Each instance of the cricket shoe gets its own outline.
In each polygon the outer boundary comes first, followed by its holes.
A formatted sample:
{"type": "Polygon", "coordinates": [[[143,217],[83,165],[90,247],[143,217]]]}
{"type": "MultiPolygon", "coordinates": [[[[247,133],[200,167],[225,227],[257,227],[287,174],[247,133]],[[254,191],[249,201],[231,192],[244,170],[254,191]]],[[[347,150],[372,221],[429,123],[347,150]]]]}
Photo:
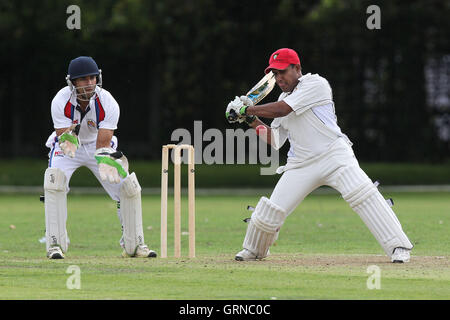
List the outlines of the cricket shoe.
{"type": "Polygon", "coordinates": [[[47,253],[47,257],[50,259],[64,259],[64,255],[60,247],[56,246],[52,247],[50,247],[47,253]]]}
{"type": "Polygon", "coordinates": [[[244,249],[239,252],[239,253],[236,254],[235,259],[237,261],[254,261],[260,258],[257,257],[257,256],[250,251],[246,249],[244,249]]]}
{"type": "Polygon", "coordinates": [[[157,257],[157,253],[155,251],[151,250],[146,246],[148,245],[139,245],[136,249],[134,255],[131,255],[127,254],[125,250],[122,252],[122,256],[125,257],[136,257],[153,258],[157,257]]]}
{"type": "Polygon", "coordinates": [[[398,247],[396,248],[395,248],[393,253],[391,257],[391,261],[394,263],[400,263],[409,262],[410,260],[410,251],[411,250],[399,247],[398,247]]]}

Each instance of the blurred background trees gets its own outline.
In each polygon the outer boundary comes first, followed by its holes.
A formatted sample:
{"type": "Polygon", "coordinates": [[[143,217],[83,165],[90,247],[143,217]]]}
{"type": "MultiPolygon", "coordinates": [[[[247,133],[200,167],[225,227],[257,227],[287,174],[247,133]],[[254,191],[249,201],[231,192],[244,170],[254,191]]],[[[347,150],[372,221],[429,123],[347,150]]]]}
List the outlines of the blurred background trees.
{"type": "MultiPolygon", "coordinates": [[[[230,127],[224,117],[224,108],[234,96],[243,94],[261,78],[271,53],[280,47],[291,47],[299,53],[304,73],[318,73],[328,79],[333,89],[336,111],[340,126],[353,142],[358,158],[364,161],[442,162],[450,159],[450,3],[446,1],[389,1],[325,0],[321,1],[277,0],[243,1],[191,0],[135,0],[67,1],[55,0],[27,1],[0,0],[0,158],[32,157],[45,158],[48,151],[43,144],[52,130],[50,103],[56,92],[65,85],[68,63],[79,55],[93,56],[102,70],[104,88],[111,92],[121,107],[118,135],[120,147],[127,155],[144,159],[160,159],[160,145],[170,142],[171,132],[177,128],[192,130],[195,119],[203,121],[203,129],[216,128],[223,130],[230,127]],[[70,30],[66,27],[67,7],[74,4],[81,8],[81,30],[70,30]],[[365,26],[369,15],[366,10],[373,3],[381,8],[381,29],[370,30],[365,26]]],[[[276,100],[280,92],[277,87],[263,102],[276,100]]]]}

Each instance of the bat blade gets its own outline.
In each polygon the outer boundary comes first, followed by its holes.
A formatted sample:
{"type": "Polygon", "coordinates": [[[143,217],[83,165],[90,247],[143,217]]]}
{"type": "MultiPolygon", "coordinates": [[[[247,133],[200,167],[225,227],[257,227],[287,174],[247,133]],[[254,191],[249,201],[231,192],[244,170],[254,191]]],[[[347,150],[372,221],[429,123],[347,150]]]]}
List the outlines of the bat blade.
{"type": "Polygon", "coordinates": [[[252,100],[255,106],[258,103],[271,92],[274,87],[276,82],[275,80],[275,76],[271,70],[270,72],[263,77],[252,89],[250,89],[246,96],[252,100]]]}
{"type": "MultiPolygon", "coordinates": [[[[274,87],[276,82],[275,80],[275,76],[271,70],[270,72],[263,77],[256,85],[247,92],[246,96],[252,100],[254,105],[258,103],[271,92],[274,87]]],[[[232,109],[227,119],[231,121],[234,120],[239,116],[232,109]]]]}

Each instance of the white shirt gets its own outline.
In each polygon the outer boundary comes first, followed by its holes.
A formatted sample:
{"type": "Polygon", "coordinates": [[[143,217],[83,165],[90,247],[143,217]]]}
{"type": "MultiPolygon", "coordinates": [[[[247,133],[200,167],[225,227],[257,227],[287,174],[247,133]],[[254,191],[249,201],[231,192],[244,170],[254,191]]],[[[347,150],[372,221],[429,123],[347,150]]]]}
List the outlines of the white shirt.
{"type": "Polygon", "coordinates": [[[326,79],[316,74],[312,74],[308,73],[300,78],[298,84],[291,93],[283,92],[279,97],[278,101],[284,100],[294,111],[281,118],[275,118],[272,122],[271,126],[274,137],[275,147],[278,150],[288,138],[291,147],[288,153],[288,162],[302,162],[312,158],[327,150],[330,145],[339,137],[343,137],[350,143],[337,124],[337,119],[335,113],[331,87],[326,79]]]}
{"type": "MultiPolygon", "coordinates": [[[[87,108],[87,112],[83,115],[75,97],[67,85],[58,92],[52,101],[51,106],[51,113],[55,129],[67,128],[74,124],[81,124],[79,135],[80,143],[83,144],[94,142],[97,140],[98,129],[102,128],[107,129],[116,130],[120,114],[119,105],[113,97],[107,90],[96,87],[96,95],[91,99],[87,108]]],[[[49,144],[55,141],[56,134],[54,131],[47,141],[46,145],[50,147],[49,144]]]]}

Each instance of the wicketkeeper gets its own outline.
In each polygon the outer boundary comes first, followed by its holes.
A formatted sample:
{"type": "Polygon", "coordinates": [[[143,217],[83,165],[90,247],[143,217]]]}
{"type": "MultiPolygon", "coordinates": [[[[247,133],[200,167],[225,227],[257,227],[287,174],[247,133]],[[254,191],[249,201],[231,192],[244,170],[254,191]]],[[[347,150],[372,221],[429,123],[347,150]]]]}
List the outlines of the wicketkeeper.
{"type": "Polygon", "coordinates": [[[67,85],[58,92],[51,103],[51,113],[55,130],[47,140],[46,146],[50,148],[48,167],[45,172],[44,182],[45,202],[46,242],[47,257],[51,259],[62,259],[68,250],[69,240],[66,228],[67,212],[67,194],[69,190],[69,182],[74,171],[81,166],[86,166],[95,176],[112,199],[118,202],[117,212],[122,228],[122,237],[119,244],[124,248],[122,256],[137,257],[156,257],[156,253],[145,245],[142,222],[141,189],[135,173],[129,174],[127,158],[117,148],[118,141],[114,134],[119,118],[119,105],[110,93],[102,87],[102,74],[95,61],[91,57],[81,56],[71,61],[68,68],[67,85]]]}
{"type": "Polygon", "coordinates": [[[302,74],[300,61],[296,52],[292,49],[284,48],[276,51],[270,56],[269,65],[265,70],[266,75],[270,70],[275,74],[277,84],[282,91],[277,102],[254,106],[251,100],[245,96],[237,97],[229,103],[226,112],[229,122],[245,122],[257,130],[257,134],[278,150],[288,139],[290,148],[286,165],[276,169],[282,175],[269,198],[261,197],[251,217],[243,244],[243,249],[235,257],[237,261],[263,259],[268,255],[269,248],[277,238],[281,227],[288,216],[310,192],[323,185],[327,185],[339,191],[344,199],[361,218],[389,257],[392,262],[407,262],[410,258],[410,251],[413,247],[391,207],[379,192],[377,187],[360,167],[352,149],[352,144],[337,124],[331,87],[326,79],[316,74],[302,74]],[[258,117],[273,118],[270,126],[265,125],[258,117]]]}

